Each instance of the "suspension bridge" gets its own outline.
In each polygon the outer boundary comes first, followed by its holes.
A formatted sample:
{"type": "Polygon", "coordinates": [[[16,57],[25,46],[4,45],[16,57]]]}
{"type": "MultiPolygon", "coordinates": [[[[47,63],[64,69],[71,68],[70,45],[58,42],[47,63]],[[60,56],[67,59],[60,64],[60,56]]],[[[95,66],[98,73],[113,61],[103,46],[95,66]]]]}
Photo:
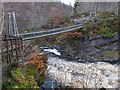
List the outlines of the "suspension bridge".
{"type": "Polygon", "coordinates": [[[31,40],[41,38],[55,35],[63,33],[72,31],[77,30],[83,28],[83,25],[81,24],[79,24],[67,27],[59,28],[56,29],[42,30],[34,32],[24,33],[19,33],[19,31],[17,27],[17,24],[15,12],[8,12],[8,26],[7,33],[4,35],[0,37],[1,39],[2,37],[2,42],[3,40],[4,45],[2,45],[2,49],[1,51],[2,57],[2,61],[5,55],[7,59],[7,63],[13,62],[10,60],[15,56],[17,61],[22,60],[24,60],[24,50],[23,41],[31,40]]]}
{"type": "MultiPolygon", "coordinates": [[[[55,29],[41,30],[33,32],[23,33],[19,33],[19,31],[17,27],[17,24],[15,12],[8,12],[8,26],[7,33],[4,35],[0,37],[1,38],[3,43],[2,43],[1,47],[2,45],[2,49],[0,53],[2,56],[2,60],[4,60],[4,56],[6,58],[7,62],[7,63],[11,63],[13,61],[11,61],[14,56],[16,61],[20,61],[20,60],[24,61],[24,57],[26,56],[24,53],[27,47],[25,46],[24,45],[24,41],[32,40],[45,37],[56,35],[67,32],[78,30],[81,31],[78,29],[82,29],[84,26],[83,24],[79,24],[71,26],[60,28],[55,29]]],[[[100,46],[111,44],[110,43],[118,41],[117,35],[116,37],[115,37],[111,39],[101,43],[102,42],[97,42],[91,46],[97,47],[101,47],[100,46]]],[[[94,39],[100,39],[100,37],[96,37],[98,38],[93,38],[89,39],[91,42],[94,39]]],[[[89,48],[89,46],[86,47],[89,48]]]]}

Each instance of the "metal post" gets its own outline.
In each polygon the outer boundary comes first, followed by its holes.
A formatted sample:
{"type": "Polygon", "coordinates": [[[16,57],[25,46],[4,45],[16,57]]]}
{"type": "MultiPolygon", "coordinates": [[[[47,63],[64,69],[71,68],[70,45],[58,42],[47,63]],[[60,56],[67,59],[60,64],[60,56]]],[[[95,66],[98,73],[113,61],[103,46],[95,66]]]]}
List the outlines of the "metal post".
{"type": "Polygon", "coordinates": [[[8,35],[10,36],[12,34],[11,31],[12,27],[11,18],[11,14],[12,13],[8,12],[8,35]]]}
{"type": "Polygon", "coordinates": [[[13,37],[11,37],[11,49],[12,53],[11,56],[13,59],[13,52],[14,54],[13,45],[13,37]]]}
{"type": "Polygon", "coordinates": [[[10,41],[10,62],[11,64],[11,59],[13,59],[14,50],[13,49],[13,39],[15,39],[11,36],[9,37],[10,41]]]}
{"type": "Polygon", "coordinates": [[[2,38],[1,42],[1,46],[2,52],[1,50],[2,56],[2,63],[3,61],[4,55],[3,48],[4,50],[3,43],[3,38],[2,38]]]}
{"type": "Polygon", "coordinates": [[[12,12],[13,18],[13,24],[14,30],[14,34],[16,38],[15,37],[15,42],[16,54],[16,58],[18,62],[19,58],[18,54],[20,53],[18,53],[19,49],[18,51],[19,47],[18,45],[20,44],[18,44],[19,40],[18,41],[19,37],[17,26],[16,19],[15,12],[12,12]]]}
{"type": "MultiPolygon", "coordinates": [[[[10,45],[11,49],[10,56],[11,60],[13,57],[13,43],[11,35],[14,33],[10,30],[12,30],[12,25],[11,14],[12,13],[8,12],[8,16],[9,14],[8,19],[8,31],[10,42],[11,47],[10,45]]],[[[10,60],[10,62],[11,62],[11,61],[10,60]]]]}
{"type": "Polygon", "coordinates": [[[21,55],[23,62],[24,60],[24,53],[23,42],[22,38],[20,38],[21,40],[21,55]]]}
{"type": "Polygon", "coordinates": [[[21,47],[21,41],[19,37],[18,40],[18,45],[19,55],[20,57],[21,47]]]}
{"type": "MultiPolygon", "coordinates": [[[[9,51],[9,39],[10,39],[12,38],[10,37],[11,35],[11,30],[12,26],[11,19],[11,14],[12,13],[8,12],[8,32],[7,39],[8,37],[7,42],[7,52],[8,62],[6,63],[12,62],[10,61],[12,57],[11,58],[11,53],[13,53],[9,51]]],[[[11,46],[10,50],[12,48],[11,45],[12,47],[11,42],[12,44],[11,40],[10,41],[10,46],[11,44],[10,48],[11,46]]]]}
{"type": "Polygon", "coordinates": [[[7,48],[7,63],[9,63],[9,45],[8,41],[7,36],[5,36],[6,40],[7,48]]]}
{"type": "Polygon", "coordinates": [[[19,60],[18,57],[18,48],[17,37],[15,39],[15,45],[16,57],[17,62],[19,60]]]}
{"type": "Polygon", "coordinates": [[[16,36],[20,37],[19,36],[17,25],[16,20],[15,12],[12,12],[13,16],[14,27],[15,35],[16,36]]]}

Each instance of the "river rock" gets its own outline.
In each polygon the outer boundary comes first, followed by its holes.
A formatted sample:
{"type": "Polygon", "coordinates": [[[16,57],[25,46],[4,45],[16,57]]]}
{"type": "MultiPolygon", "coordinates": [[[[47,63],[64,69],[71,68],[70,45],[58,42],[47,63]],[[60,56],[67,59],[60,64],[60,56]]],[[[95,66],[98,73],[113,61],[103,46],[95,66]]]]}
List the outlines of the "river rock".
{"type": "Polygon", "coordinates": [[[95,88],[93,87],[102,88],[100,87],[109,88],[117,88],[118,86],[118,65],[113,65],[109,63],[103,62],[89,63],[91,62],[83,63],[79,63],[71,61],[65,61],[65,60],[58,57],[49,57],[48,60],[48,71],[47,73],[54,79],[60,83],[61,83],[66,86],[70,86],[78,88],[84,88],[82,87],[91,88],[95,88]]]}

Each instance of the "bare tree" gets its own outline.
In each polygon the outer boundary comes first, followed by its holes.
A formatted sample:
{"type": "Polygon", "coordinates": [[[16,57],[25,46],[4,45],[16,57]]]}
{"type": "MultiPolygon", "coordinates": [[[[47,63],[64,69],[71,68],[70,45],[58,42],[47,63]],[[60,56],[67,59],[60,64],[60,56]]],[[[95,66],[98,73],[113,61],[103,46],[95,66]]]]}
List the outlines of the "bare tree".
{"type": "MultiPolygon", "coordinates": [[[[2,32],[4,25],[4,21],[3,23],[4,19],[3,6],[3,2],[0,1],[0,48],[1,50],[0,51],[2,51],[2,39],[1,41],[2,32]]],[[[3,58],[1,56],[0,54],[0,58],[3,58]]]]}
{"type": "Polygon", "coordinates": [[[2,32],[4,24],[4,15],[3,8],[4,10],[3,6],[3,2],[0,2],[0,24],[1,28],[0,31],[0,35],[2,35],[2,32]]]}
{"type": "MultiPolygon", "coordinates": [[[[3,4],[0,0],[0,53],[2,50],[2,40],[1,39],[3,27],[4,23],[3,25],[3,17],[4,19],[3,15],[2,11],[3,13],[3,4]]],[[[0,83],[2,83],[2,64],[0,64],[0,83]]],[[[0,62],[2,62],[1,59],[2,58],[0,54],[0,62]]],[[[2,89],[2,84],[0,84],[0,89],[2,89]]]]}

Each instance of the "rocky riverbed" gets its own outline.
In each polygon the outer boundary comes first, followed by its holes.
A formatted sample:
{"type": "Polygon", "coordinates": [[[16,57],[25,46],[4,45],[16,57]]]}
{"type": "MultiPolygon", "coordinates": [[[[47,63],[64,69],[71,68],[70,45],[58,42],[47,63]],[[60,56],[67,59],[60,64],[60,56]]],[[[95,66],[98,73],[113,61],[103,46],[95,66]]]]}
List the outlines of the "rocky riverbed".
{"type": "Polygon", "coordinates": [[[118,65],[116,64],[113,65],[109,63],[104,62],[90,63],[80,63],[71,61],[67,61],[58,57],[50,57],[49,56],[48,61],[47,76],[48,74],[50,78],[51,76],[53,79],[66,86],[71,86],[77,88],[96,88],[94,87],[101,88],[101,87],[108,88],[117,88],[118,86],[118,65]]]}
{"type": "Polygon", "coordinates": [[[51,85],[54,87],[58,87],[59,86],[58,83],[65,86],[69,86],[77,88],[102,88],[100,87],[109,88],[117,88],[119,80],[118,79],[118,68],[119,64],[118,63],[119,59],[118,52],[118,43],[117,41],[118,39],[116,35],[115,37],[106,39],[98,37],[92,38],[88,39],[90,40],[81,41],[78,40],[73,43],[58,45],[50,46],[46,47],[42,47],[40,48],[42,51],[49,52],[47,73],[47,77],[49,77],[53,79],[51,80],[48,79],[44,86],[44,87],[49,86],[51,86],[47,88],[52,88],[51,85]]]}
{"type": "Polygon", "coordinates": [[[47,77],[51,78],[52,79],[47,79],[46,83],[42,86],[45,88],[58,88],[60,84],[64,86],[62,87],[69,86],[77,88],[102,88],[100,87],[109,88],[117,88],[119,83],[118,76],[119,68],[118,70],[119,65],[117,64],[113,64],[106,62],[81,62],[70,60],[69,61],[63,58],[61,58],[61,54],[58,49],[46,47],[40,47],[45,49],[43,50],[49,52],[49,54],[47,66],[48,66],[47,71],[47,77]]]}

